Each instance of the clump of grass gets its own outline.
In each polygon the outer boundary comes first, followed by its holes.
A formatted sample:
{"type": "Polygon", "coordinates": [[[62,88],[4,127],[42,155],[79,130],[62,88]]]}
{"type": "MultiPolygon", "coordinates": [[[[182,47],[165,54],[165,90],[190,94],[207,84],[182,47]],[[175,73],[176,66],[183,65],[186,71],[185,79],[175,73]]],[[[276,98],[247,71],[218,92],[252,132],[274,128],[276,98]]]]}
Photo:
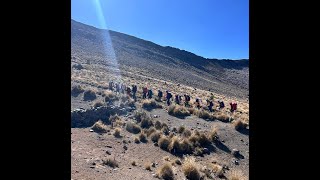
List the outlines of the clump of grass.
{"type": "Polygon", "coordinates": [[[196,147],[194,150],[193,154],[196,156],[202,156],[204,154],[203,150],[204,149],[200,147],[196,147]]]}
{"type": "Polygon", "coordinates": [[[119,121],[123,121],[121,119],[121,117],[116,114],[114,115],[112,115],[109,117],[109,121],[112,123],[119,121]]]}
{"type": "Polygon", "coordinates": [[[184,126],[180,126],[178,129],[178,133],[180,133],[180,134],[184,132],[185,131],[185,127],[184,126]]]}
{"type": "Polygon", "coordinates": [[[215,114],[213,115],[213,119],[214,119],[224,122],[229,122],[230,117],[226,114],[219,112],[221,113],[215,114]]]}
{"type": "Polygon", "coordinates": [[[169,163],[167,163],[165,164],[159,168],[157,174],[159,177],[164,179],[165,180],[174,180],[174,175],[171,164],[169,163]]]}
{"type": "Polygon", "coordinates": [[[187,138],[191,136],[192,132],[188,129],[185,129],[183,133],[182,133],[184,137],[188,137],[187,138]]]}
{"type": "Polygon", "coordinates": [[[138,144],[139,142],[140,144],[140,141],[138,137],[135,137],[134,140],[134,142],[138,144]]]}
{"type": "Polygon", "coordinates": [[[164,136],[160,137],[160,139],[158,140],[158,144],[161,149],[166,150],[167,150],[170,143],[170,142],[169,138],[168,138],[164,136]]]}
{"type": "Polygon", "coordinates": [[[97,101],[96,103],[95,101],[94,108],[95,108],[103,106],[103,103],[101,101],[97,101]]]}
{"type": "Polygon", "coordinates": [[[85,91],[84,90],[82,87],[83,86],[78,85],[77,86],[73,86],[71,90],[71,95],[76,96],[85,91]]]}
{"type": "Polygon", "coordinates": [[[153,126],[153,122],[152,121],[149,117],[147,118],[142,119],[140,124],[141,128],[148,128],[152,126],[153,126]]]}
{"type": "Polygon", "coordinates": [[[147,112],[141,111],[135,111],[134,114],[134,116],[136,120],[138,123],[142,121],[144,119],[148,119],[149,118],[146,113],[147,112]]]}
{"type": "Polygon", "coordinates": [[[150,139],[154,142],[158,142],[159,138],[160,140],[161,135],[159,131],[155,131],[157,132],[154,132],[150,135],[150,139]]]}
{"type": "Polygon", "coordinates": [[[121,131],[121,129],[119,128],[115,128],[113,135],[116,137],[121,137],[120,133],[121,131]]]}
{"type": "Polygon", "coordinates": [[[185,176],[190,180],[200,180],[200,174],[198,166],[196,163],[194,158],[192,157],[186,157],[182,166],[182,170],[183,170],[185,176]]]}
{"type": "Polygon", "coordinates": [[[179,148],[179,140],[177,136],[175,136],[171,138],[171,141],[168,147],[169,152],[177,153],[177,152],[179,148]]]}
{"type": "Polygon", "coordinates": [[[248,180],[248,178],[244,175],[242,171],[238,170],[233,170],[229,171],[226,175],[228,180],[248,180]]]}
{"type": "Polygon", "coordinates": [[[233,122],[233,124],[235,129],[237,130],[241,130],[246,128],[247,126],[248,125],[239,119],[233,122]]]}
{"type": "Polygon", "coordinates": [[[180,139],[176,136],[175,136],[171,138],[171,141],[168,147],[169,152],[176,153],[185,154],[190,153],[192,148],[190,142],[186,139],[180,139]]]}
{"type": "Polygon", "coordinates": [[[197,112],[197,116],[200,118],[206,119],[210,119],[211,117],[208,111],[206,111],[202,109],[198,111],[197,112]]]}
{"type": "Polygon", "coordinates": [[[112,168],[119,167],[118,161],[117,163],[115,159],[111,159],[109,158],[105,160],[102,160],[103,165],[106,165],[112,167],[112,168]]]}
{"type": "Polygon", "coordinates": [[[141,132],[139,135],[139,139],[140,141],[145,143],[146,141],[147,143],[147,137],[145,133],[141,132]]]}
{"type": "Polygon", "coordinates": [[[163,127],[162,126],[161,122],[157,120],[154,125],[154,127],[158,130],[159,130],[163,127]]]}
{"type": "Polygon", "coordinates": [[[223,172],[224,174],[223,169],[223,167],[217,164],[213,164],[212,167],[212,169],[216,176],[221,177],[223,177],[223,172]]]}
{"type": "Polygon", "coordinates": [[[137,134],[141,132],[141,130],[140,126],[134,123],[130,122],[129,121],[126,125],[126,130],[131,133],[136,134],[137,134]]]}
{"type": "Polygon", "coordinates": [[[168,127],[168,126],[164,121],[161,126],[163,128],[164,127],[168,127]]]}
{"type": "Polygon", "coordinates": [[[209,144],[210,144],[210,140],[209,139],[206,135],[207,134],[201,133],[199,137],[199,143],[201,146],[205,146],[209,144]]]}
{"type": "Polygon", "coordinates": [[[150,109],[161,108],[163,107],[159,104],[153,99],[149,100],[151,99],[146,99],[142,101],[142,107],[145,109],[150,109]]]}
{"type": "Polygon", "coordinates": [[[117,95],[113,92],[109,90],[107,91],[105,91],[103,95],[105,98],[105,102],[114,101],[118,100],[119,99],[117,95]]]}
{"type": "Polygon", "coordinates": [[[154,127],[150,127],[149,129],[144,130],[148,137],[153,133],[157,131],[154,127]]]}
{"type": "Polygon", "coordinates": [[[191,113],[189,114],[195,114],[196,110],[195,108],[191,107],[186,109],[191,113]]]}
{"type": "Polygon", "coordinates": [[[151,171],[151,163],[149,162],[148,162],[144,163],[144,165],[145,169],[151,171]]]}
{"type": "Polygon", "coordinates": [[[107,131],[107,126],[100,120],[98,121],[93,125],[91,129],[95,132],[100,133],[106,133],[107,131]]]}
{"type": "Polygon", "coordinates": [[[176,105],[170,105],[168,109],[168,114],[174,116],[178,117],[183,118],[190,115],[190,113],[184,106],[176,105]]]}
{"type": "Polygon", "coordinates": [[[96,92],[94,90],[90,89],[88,91],[87,89],[84,93],[83,99],[86,101],[90,101],[89,100],[91,101],[95,99],[96,99],[96,92]]]}
{"type": "Polygon", "coordinates": [[[209,133],[209,140],[212,142],[217,142],[219,140],[218,131],[217,127],[213,127],[209,133]]]}
{"type": "Polygon", "coordinates": [[[169,135],[170,131],[169,127],[167,126],[162,126],[164,127],[160,130],[166,135],[169,135]]]}

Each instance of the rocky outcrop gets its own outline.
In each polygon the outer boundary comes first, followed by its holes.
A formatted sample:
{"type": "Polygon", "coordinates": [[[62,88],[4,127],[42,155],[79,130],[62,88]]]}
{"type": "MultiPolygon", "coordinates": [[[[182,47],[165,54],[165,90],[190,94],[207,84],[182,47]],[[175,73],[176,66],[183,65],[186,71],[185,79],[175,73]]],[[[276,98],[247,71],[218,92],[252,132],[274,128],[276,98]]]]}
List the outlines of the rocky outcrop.
{"type": "Polygon", "coordinates": [[[126,114],[136,109],[133,107],[123,107],[123,108],[119,106],[100,106],[100,107],[84,110],[86,109],[78,109],[71,111],[71,128],[80,128],[91,127],[96,121],[100,120],[107,124],[110,124],[109,119],[110,115],[116,115],[114,114],[122,115],[126,114]]]}

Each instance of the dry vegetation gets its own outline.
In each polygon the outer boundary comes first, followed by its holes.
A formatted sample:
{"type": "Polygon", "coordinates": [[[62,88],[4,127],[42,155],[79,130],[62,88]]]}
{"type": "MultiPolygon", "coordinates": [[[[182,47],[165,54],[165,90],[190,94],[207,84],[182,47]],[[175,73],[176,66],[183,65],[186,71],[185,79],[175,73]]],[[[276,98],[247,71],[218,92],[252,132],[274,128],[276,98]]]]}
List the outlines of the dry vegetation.
{"type": "Polygon", "coordinates": [[[192,157],[186,157],[182,165],[182,169],[184,173],[185,176],[190,180],[200,180],[200,178],[199,165],[196,163],[194,158],[192,157]]]}
{"type": "Polygon", "coordinates": [[[102,160],[102,164],[105,165],[112,167],[112,168],[119,167],[119,166],[118,162],[114,159],[111,159],[109,158],[105,160],[102,160]]]}
{"type": "Polygon", "coordinates": [[[98,121],[93,125],[91,129],[96,132],[99,133],[104,133],[108,132],[108,126],[104,124],[104,123],[100,120],[98,121]]]}
{"type": "Polygon", "coordinates": [[[243,173],[241,170],[233,170],[229,171],[226,175],[226,176],[228,180],[248,180],[248,179],[243,173]]]}
{"type": "Polygon", "coordinates": [[[165,180],[172,180],[174,179],[174,175],[171,164],[169,163],[167,163],[165,164],[159,168],[157,174],[159,177],[164,179],[165,180]]]}

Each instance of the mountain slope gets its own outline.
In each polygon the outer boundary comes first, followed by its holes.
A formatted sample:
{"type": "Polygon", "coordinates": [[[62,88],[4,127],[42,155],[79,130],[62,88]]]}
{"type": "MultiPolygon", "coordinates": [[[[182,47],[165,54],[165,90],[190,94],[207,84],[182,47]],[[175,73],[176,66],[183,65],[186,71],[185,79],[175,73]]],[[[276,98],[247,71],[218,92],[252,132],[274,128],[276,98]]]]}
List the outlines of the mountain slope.
{"type": "Polygon", "coordinates": [[[83,64],[99,65],[101,67],[119,68],[121,75],[125,76],[128,73],[139,74],[153,78],[182,84],[196,88],[214,91],[218,93],[241,98],[247,98],[248,92],[248,88],[249,60],[228,60],[208,59],[183,50],[171,47],[164,47],[151,42],[140,39],[132,36],[117,32],[98,29],[72,20],[71,25],[72,49],[72,57],[75,62],[83,64]]]}

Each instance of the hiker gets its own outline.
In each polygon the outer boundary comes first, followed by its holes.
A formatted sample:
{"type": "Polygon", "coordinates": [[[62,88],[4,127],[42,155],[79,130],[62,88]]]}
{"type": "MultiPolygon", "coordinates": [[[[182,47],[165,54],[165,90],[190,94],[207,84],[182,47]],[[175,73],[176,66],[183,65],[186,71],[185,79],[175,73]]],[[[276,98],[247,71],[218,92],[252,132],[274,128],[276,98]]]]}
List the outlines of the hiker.
{"type": "Polygon", "coordinates": [[[200,109],[201,108],[200,101],[200,100],[197,96],[195,103],[197,108],[200,109]]]}
{"type": "Polygon", "coordinates": [[[150,89],[149,89],[147,94],[149,99],[151,99],[153,94],[152,90],[150,89]]]}
{"type": "Polygon", "coordinates": [[[121,93],[124,94],[126,90],[126,85],[123,83],[121,86],[121,93]]]}
{"type": "Polygon", "coordinates": [[[160,102],[162,99],[163,94],[161,90],[159,88],[158,93],[158,97],[160,102]]]}
{"type": "Polygon", "coordinates": [[[179,95],[177,95],[179,94],[175,95],[175,100],[176,104],[180,105],[178,104],[180,104],[179,95]]]}
{"type": "Polygon", "coordinates": [[[186,106],[190,107],[190,104],[189,103],[191,98],[189,98],[191,97],[187,94],[184,95],[185,99],[185,106],[188,107],[186,106]]]}
{"type": "Polygon", "coordinates": [[[127,87],[127,95],[131,97],[131,88],[129,87],[127,87]]]}
{"type": "Polygon", "coordinates": [[[219,101],[219,110],[224,108],[225,107],[224,102],[219,100],[218,103],[219,101]]]}
{"type": "Polygon", "coordinates": [[[213,93],[210,93],[211,97],[210,95],[210,100],[214,101],[212,100],[214,100],[214,96],[213,93]]]}
{"type": "Polygon", "coordinates": [[[213,101],[206,99],[208,100],[206,100],[208,104],[208,108],[210,112],[213,112],[213,105],[214,107],[213,101]]]}
{"type": "Polygon", "coordinates": [[[113,90],[113,81],[110,81],[109,84],[109,88],[112,92],[113,90]]]}
{"type": "Polygon", "coordinates": [[[120,83],[117,83],[115,84],[116,88],[116,92],[119,93],[120,93],[120,83]]]}
{"type": "Polygon", "coordinates": [[[143,87],[143,99],[145,99],[148,91],[147,87],[143,87]]]}
{"type": "Polygon", "coordinates": [[[167,89],[166,94],[166,98],[167,104],[169,107],[170,103],[170,99],[172,98],[172,95],[167,89]]]}
{"type": "Polygon", "coordinates": [[[237,109],[237,103],[235,102],[230,102],[230,107],[231,107],[230,111],[233,112],[237,109]]]}
{"type": "Polygon", "coordinates": [[[132,94],[134,101],[136,101],[136,97],[137,87],[136,85],[132,85],[132,89],[133,95],[132,94]]]}

